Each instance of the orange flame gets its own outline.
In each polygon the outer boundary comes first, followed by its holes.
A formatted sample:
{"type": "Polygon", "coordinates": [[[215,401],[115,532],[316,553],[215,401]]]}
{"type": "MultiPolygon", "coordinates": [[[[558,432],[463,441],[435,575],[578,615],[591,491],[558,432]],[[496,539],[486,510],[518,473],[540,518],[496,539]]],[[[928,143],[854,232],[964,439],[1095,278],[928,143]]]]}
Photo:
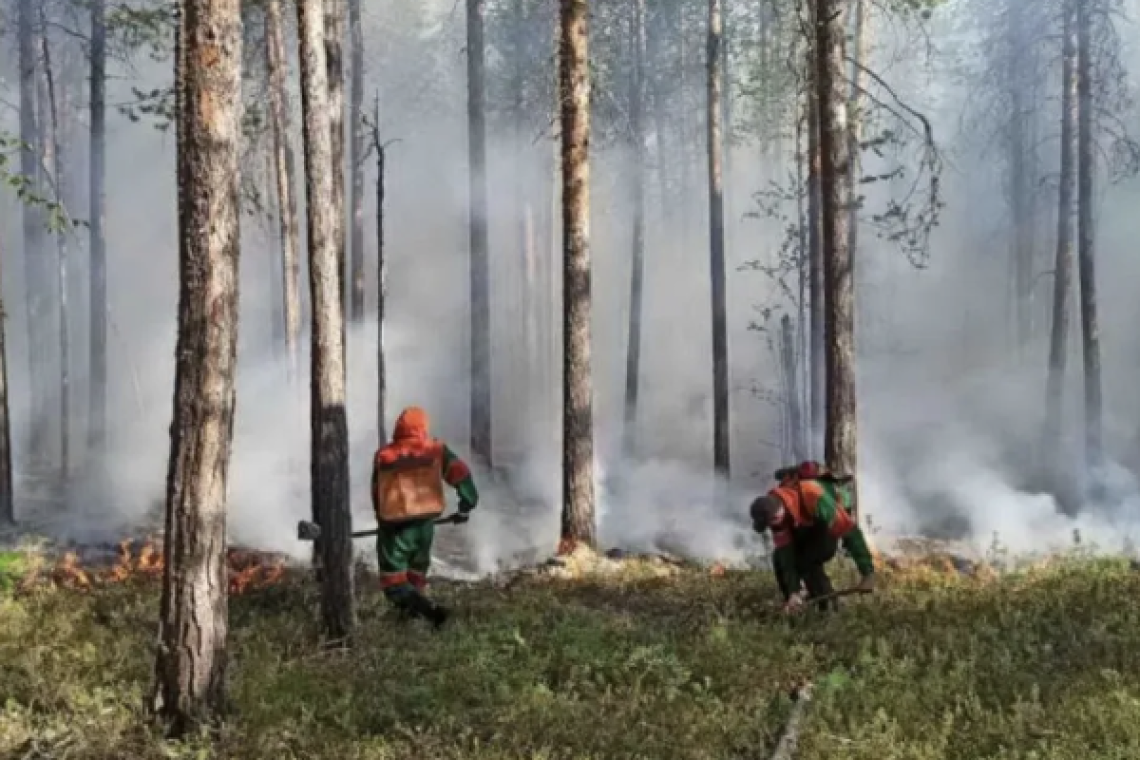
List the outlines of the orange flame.
{"type": "MultiPolygon", "coordinates": [[[[119,542],[117,557],[113,565],[101,567],[97,565],[83,566],[76,552],[68,552],[55,563],[46,580],[57,586],[79,590],[89,590],[95,586],[132,581],[152,581],[162,577],[165,566],[165,558],[157,538],[151,538],[141,544],[135,552],[133,540],[127,539],[119,542]]],[[[228,587],[230,594],[237,595],[279,582],[285,575],[285,564],[281,558],[252,551],[230,548],[227,552],[228,587]]],[[[36,578],[28,578],[25,585],[35,582],[36,578]]]]}

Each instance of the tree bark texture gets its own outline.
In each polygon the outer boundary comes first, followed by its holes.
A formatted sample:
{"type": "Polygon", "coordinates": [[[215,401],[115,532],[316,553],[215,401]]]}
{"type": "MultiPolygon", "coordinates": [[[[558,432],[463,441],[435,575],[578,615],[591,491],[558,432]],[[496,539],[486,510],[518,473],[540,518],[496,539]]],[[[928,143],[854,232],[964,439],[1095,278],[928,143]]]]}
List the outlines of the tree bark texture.
{"type": "Polygon", "coordinates": [[[591,262],[589,242],[589,170],[588,155],[590,98],[587,50],[587,0],[560,0],[559,84],[561,119],[563,254],[563,498],[560,551],[571,551],[577,544],[596,546],[591,347],[591,262]]]}
{"type": "Polygon", "coordinates": [[[472,454],[483,463],[490,465],[493,459],[492,452],[490,313],[488,210],[486,166],[484,0],[466,0],[469,182],[470,328],[470,431],[472,454]]]}
{"type": "Polygon", "coordinates": [[[781,362],[783,366],[789,436],[791,455],[797,462],[807,458],[803,439],[804,429],[802,422],[801,395],[799,387],[796,354],[796,338],[791,316],[786,314],[781,318],[780,349],[781,362]]]}
{"type": "Polygon", "coordinates": [[[823,281],[823,247],[821,237],[821,159],[819,89],[815,67],[815,42],[807,46],[809,61],[809,85],[807,91],[807,117],[806,126],[808,151],[807,194],[808,292],[810,316],[810,359],[807,372],[810,381],[809,446],[814,457],[818,455],[825,425],[826,391],[825,351],[824,342],[825,327],[823,281]]]}
{"type": "Polygon", "coordinates": [[[343,224],[337,224],[337,207],[333,199],[342,174],[333,160],[333,135],[328,76],[333,67],[326,65],[326,38],[321,0],[298,0],[305,168],[307,193],[310,296],[312,306],[311,355],[311,481],[313,512],[322,530],[319,546],[322,590],[321,611],[325,633],[330,639],[345,640],[351,635],[355,622],[347,427],[343,303],[338,252],[343,224]]]}
{"type": "MultiPolygon", "coordinates": [[[[71,418],[70,335],[68,293],[68,252],[66,240],[70,232],[70,210],[62,195],[62,189],[67,186],[67,179],[63,173],[63,161],[61,157],[60,129],[55,76],[48,34],[39,36],[47,95],[45,106],[46,124],[44,151],[44,171],[50,171],[51,198],[63,211],[67,227],[55,230],[56,246],[58,327],[59,379],[59,474],[66,491],[71,476],[70,426],[71,418]]],[[[41,5],[40,20],[43,28],[47,29],[46,16],[41,5]]]]}
{"type": "Polygon", "coordinates": [[[361,0],[348,0],[351,56],[350,117],[351,162],[350,166],[351,196],[350,264],[351,268],[350,315],[353,323],[361,323],[364,318],[365,300],[364,239],[364,169],[365,151],[363,113],[364,81],[364,40],[361,15],[361,0]]]}
{"type": "Polygon", "coordinates": [[[820,118],[821,194],[821,229],[825,297],[827,418],[825,437],[825,461],[834,471],[855,476],[857,469],[857,412],[854,331],[854,298],[851,253],[848,246],[845,204],[849,196],[845,189],[849,166],[849,136],[846,119],[846,110],[843,0],[819,0],[816,20],[817,90],[820,118]]]}
{"type": "Polygon", "coordinates": [[[644,120],[645,80],[645,0],[632,0],[629,5],[631,16],[631,30],[632,74],[630,78],[630,139],[632,151],[633,167],[629,180],[633,206],[630,295],[628,322],[623,435],[623,452],[628,457],[634,456],[636,451],[636,433],[640,378],[641,338],[645,245],[645,139],[644,120]]]}
{"type": "MultiPolygon", "coordinates": [[[[333,183],[331,202],[335,211],[333,221],[333,238],[336,248],[338,272],[338,307],[342,313],[341,326],[342,333],[345,325],[346,282],[347,278],[345,194],[346,189],[344,115],[345,111],[343,49],[346,0],[323,0],[325,19],[325,54],[327,70],[328,100],[328,113],[331,137],[331,151],[330,158],[333,168],[333,183]]],[[[342,337],[342,346],[346,345],[342,337]]]]}
{"type": "Polygon", "coordinates": [[[377,326],[377,426],[379,446],[384,446],[388,442],[387,429],[387,371],[384,334],[387,287],[387,273],[385,253],[385,223],[384,208],[385,198],[386,148],[382,141],[379,129],[380,119],[379,98],[377,94],[372,130],[373,148],[376,155],[376,230],[377,270],[376,316],[377,326]]]}
{"type": "Polygon", "coordinates": [[[173,419],[167,489],[164,575],[160,624],[160,643],[156,661],[158,709],[176,735],[186,733],[201,721],[215,716],[222,707],[227,637],[226,500],[234,415],[239,306],[239,151],[241,116],[241,24],[239,0],[180,2],[176,86],[180,290],[173,419]]]}
{"type": "MultiPolygon", "coordinates": [[[[47,463],[46,348],[50,342],[44,310],[50,271],[45,260],[46,218],[42,209],[35,203],[23,203],[22,224],[25,263],[26,311],[29,359],[29,380],[31,415],[29,450],[30,458],[35,465],[42,465],[47,463]]],[[[17,12],[19,83],[20,138],[23,144],[20,154],[20,172],[28,183],[28,191],[40,197],[44,196],[39,153],[42,149],[42,127],[37,116],[38,38],[43,33],[38,23],[37,0],[19,0],[17,12]]]]}
{"type": "Polygon", "coordinates": [[[287,59],[283,36],[280,0],[266,0],[266,49],[269,77],[269,101],[273,146],[273,161],[277,195],[281,253],[281,276],[283,299],[282,305],[286,348],[291,382],[299,385],[301,376],[300,367],[301,304],[300,285],[300,244],[294,178],[295,162],[290,138],[291,132],[286,84],[287,76],[287,59]]]}
{"type": "Polygon", "coordinates": [[[857,255],[861,199],[858,195],[864,116],[864,92],[868,90],[869,78],[866,70],[869,42],[869,27],[868,18],[870,11],[869,0],[852,0],[854,50],[851,80],[850,106],[848,115],[850,123],[849,168],[848,182],[851,192],[847,219],[849,247],[853,257],[857,255]]]}
{"type": "Polygon", "coordinates": [[[708,0],[707,82],[707,125],[708,183],[712,333],[713,392],[713,434],[714,470],[724,478],[730,477],[730,438],[726,295],[724,207],[722,168],[724,152],[722,122],[722,95],[723,79],[721,50],[723,29],[723,0],[708,0]]]}
{"type": "Polygon", "coordinates": [[[1078,2],[1076,14],[1078,42],[1077,46],[1078,114],[1077,140],[1078,160],[1078,260],[1083,350],[1087,466],[1091,474],[1100,468],[1103,455],[1101,361],[1096,279],[1093,214],[1094,171],[1093,110],[1091,47],[1091,11],[1089,2],[1078,2]]]}
{"type": "Polygon", "coordinates": [[[1043,472],[1051,473],[1055,490],[1063,483],[1060,453],[1064,378],[1067,362],[1067,341],[1072,308],[1073,244],[1073,205],[1075,185],[1074,140],[1077,118],[1076,41],[1074,37],[1074,2],[1065,0],[1063,29],[1061,115],[1057,232],[1048,372],[1045,445],[1048,455],[1043,465],[1043,472]]]}
{"type": "Polygon", "coordinates": [[[16,519],[14,492],[14,475],[12,461],[11,428],[8,358],[6,341],[8,320],[3,302],[0,299],[0,525],[15,525],[16,519]]]}
{"type": "Polygon", "coordinates": [[[107,443],[107,342],[108,320],[105,219],[106,215],[106,18],[106,0],[93,0],[91,5],[90,82],[89,212],[89,394],[87,456],[93,471],[97,498],[109,498],[105,454],[107,443]]]}

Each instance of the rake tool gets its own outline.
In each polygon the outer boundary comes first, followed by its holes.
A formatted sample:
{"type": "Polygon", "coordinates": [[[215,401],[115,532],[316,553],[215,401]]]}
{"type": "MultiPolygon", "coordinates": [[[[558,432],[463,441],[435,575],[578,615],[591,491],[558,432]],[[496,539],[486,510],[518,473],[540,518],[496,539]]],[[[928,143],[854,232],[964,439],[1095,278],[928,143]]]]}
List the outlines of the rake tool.
{"type": "MultiPolygon", "coordinates": [[[[322,533],[320,525],[314,522],[302,520],[298,522],[298,539],[304,541],[315,541],[319,539],[322,533]]],[[[468,521],[468,515],[459,512],[433,520],[435,525],[454,524],[461,524],[468,521]]],[[[351,538],[360,538],[378,535],[379,527],[368,530],[353,532],[351,538]]]]}

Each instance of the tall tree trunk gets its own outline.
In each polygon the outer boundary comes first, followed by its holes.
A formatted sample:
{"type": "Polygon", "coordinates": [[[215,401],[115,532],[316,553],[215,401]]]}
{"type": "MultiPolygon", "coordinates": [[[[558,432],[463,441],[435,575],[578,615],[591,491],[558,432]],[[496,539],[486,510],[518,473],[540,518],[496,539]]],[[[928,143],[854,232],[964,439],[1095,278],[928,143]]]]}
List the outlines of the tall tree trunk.
{"type": "Polygon", "coordinates": [[[182,1],[179,5],[176,63],[180,262],[180,288],[175,390],[166,499],[165,564],[160,621],[160,644],[156,660],[156,707],[176,735],[190,732],[198,722],[215,716],[222,707],[225,675],[227,630],[226,499],[234,416],[239,307],[239,149],[241,114],[241,21],[239,0],[182,1]]]}
{"type": "MultiPolygon", "coordinates": [[[[63,210],[62,227],[55,230],[57,253],[57,299],[59,330],[58,340],[59,358],[59,473],[66,497],[71,474],[70,459],[70,395],[70,339],[68,305],[68,256],[66,237],[70,233],[71,217],[61,192],[68,182],[63,175],[63,162],[60,155],[59,124],[55,80],[48,34],[39,36],[47,94],[46,103],[47,118],[44,149],[45,169],[50,171],[51,196],[57,206],[63,210]]],[[[41,27],[47,28],[46,18],[42,5],[40,11],[41,27]]]]}
{"type": "MultiPolygon", "coordinates": [[[[45,350],[51,338],[45,333],[46,321],[44,310],[48,276],[44,257],[46,233],[46,220],[42,210],[36,203],[24,203],[22,213],[23,243],[25,260],[26,293],[25,297],[29,356],[29,380],[31,415],[29,451],[33,466],[45,466],[48,460],[47,443],[46,371],[45,350]]],[[[38,23],[36,0],[19,0],[17,12],[20,78],[20,104],[21,174],[28,183],[28,191],[39,198],[43,196],[40,153],[42,149],[41,128],[37,114],[38,39],[43,32],[38,23]]]]}
{"type": "Polygon", "coordinates": [[[868,60],[870,7],[868,0],[854,0],[852,7],[854,45],[851,83],[850,105],[848,116],[850,121],[849,170],[848,182],[851,189],[851,197],[847,221],[849,246],[853,256],[857,256],[858,247],[859,215],[861,199],[858,195],[860,164],[860,146],[863,140],[864,110],[864,93],[868,89],[869,79],[866,68],[868,60]]]}
{"type": "Polygon", "coordinates": [[[823,252],[825,298],[827,410],[825,441],[825,461],[834,471],[854,476],[857,471],[857,408],[854,351],[854,301],[851,252],[848,246],[845,206],[848,196],[845,189],[849,166],[849,138],[846,119],[844,32],[842,0],[820,0],[817,5],[816,31],[817,91],[820,119],[821,191],[821,232],[823,252]]]}
{"type": "Polygon", "coordinates": [[[709,0],[707,63],[708,70],[707,119],[708,179],[712,318],[713,407],[714,411],[714,470],[726,480],[730,475],[729,382],[728,376],[724,212],[722,165],[724,152],[722,126],[722,59],[721,54],[723,14],[722,7],[723,0],[709,0]]]}
{"type": "Polygon", "coordinates": [[[6,335],[7,314],[2,300],[0,300],[0,525],[14,525],[16,521],[14,493],[14,482],[12,462],[11,427],[6,335]]]}
{"type": "Polygon", "coordinates": [[[824,340],[825,327],[823,281],[823,251],[821,228],[821,159],[819,88],[813,64],[816,57],[814,43],[807,46],[808,57],[807,121],[806,125],[808,153],[807,192],[808,280],[808,294],[810,314],[810,360],[807,364],[810,383],[809,450],[812,456],[818,456],[821,450],[821,441],[825,425],[826,385],[825,349],[824,340]]]}
{"type": "Polygon", "coordinates": [[[106,212],[106,96],[106,0],[93,0],[91,6],[90,79],[89,214],[89,394],[87,456],[93,475],[92,483],[97,500],[109,499],[105,452],[107,447],[107,339],[108,321],[105,220],[106,212]]]}
{"type": "Polygon", "coordinates": [[[310,296],[312,306],[310,399],[311,419],[311,478],[313,513],[322,529],[319,547],[322,590],[321,611],[325,634],[333,640],[347,640],[355,625],[349,482],[343,304],[338,250],[343,249],[343,223],[337,224],[336,188],[344,174],[336,169],[344,165],[333,161],[333,118],[337,109],[331,107],[329,72],[335,69],[326,62],[327,39],[321,0],[298,0],[304,146],[307,194],[310,296]]]}
{"type": "Polygon", "coordinates": [[[1073,204],[1075,184],[1074,145],[1077,117],[1076,44],[1073,25],[1074,3],[1070,0],[1065,0],[1063,30],[1062,71],[1061,140],[1059,165],[1060,179],[1058,199],[1057,233],[1051,334],[1048,371],[1045,448],[1048,453],[1042,469],[1051,476],[1053,492],[1060,494],[1067,479],[1059,476],[1062,471],[1060,443],[1061,439],[1064,377],[1067,363],[1067,342],[1072,306],[1073,242],[1073,204]]]}
{"type": "Polygon", "coordinates": [[[286,57],[279,0],[266,0],[266,40],[269,77],[269,100],[280,233],[283,303],[283,316],[285,327],[285,341],[291,382],[299,386],[301,375],[300,360],[301,307],[299,250],[300,246],[294,178],[295,163],[291,146],[289,112],[286,85],[286,57]]]}
{"type": "Polygon", "coordinates": [[[470,331],[470,431],[472,454],[489,467],[493,462],[492,439],[490,348],[491,336],[486,171],[484,29],[485,0],[466,0],[469,176],[470,331]]]}
{"type": "MultiPolygon", "coordinates": [[[[346,288],[347,281],[345,192],[346,186],[344,116],[345,111],[343,49],[345,10],[346,0],[323,0],[325,31],[324,41],[327,72],[329,121],[331,134],[331,161],[334,169],[331,201],[335,212],[333,222],[333,238],[336,248],[338,280],[338,307],[342,316],[340,328],[343,334],[345,325],[347,293],[346,288]]],[[[342,346],[346,349],[347,343],[342,336],[342,346]]]]}
{"type": "Polygon", "coordinates": [[[379,94],[377,94],[374,106],[374,115],[372,127],[372,147],[376,154],[376,239],[377,261],[376,319],[377,325],[377,425],[379,446],[387,444],[387,371],[385,347],[385,316],[387,289],[387,275],[385,253],[385,219],[384,212],[385,192],[386,148],[382,140],[379,126],[380,122],[379,94]]]}
{"type": "Polygon", "coordinates": [[[631,42],[633,67],[630,94],[630,134],[633,157],[633,170],[629,179],[633,208],[630,295],[628,326],[624,409],[623,452],[628,457],[635,456],[637,415],[640,375],[644,256],[645,252],[645,152],[644,109],[645,7],[644,0],[633,0],[630,5],[631,19],[631,42]]]}
{"type": "Polygon", "coordinates": [[[351,179],[351,288],[350,311],[352,321],[359,324],[363,321],[365,304],[364,243],[364,167],[365,151],[363,115],[364,77],[364,41],[361,16],[361,0],[348,0],[351,53],[351,89],[350,93],[351,179]]]}
{"type": "Polygon", "coordinates": [[[1091,11],[1089,2],[1079,2],[1076,14],[1078,41],[1077,67],[1078,95],[1078,258],[1083,346],[1086,442],[1086,453],[1089,476],[1094,479],[1094,495],[1103,457],[1102,406],[1102,389],[1093,223],[1094,181],[1093,108],[1091,50],[1091,11]]]}
{"type": "Polygon", "coordinates": [[[561,108],[563,259],[563,495],[560,553],[572,551],[577,544],[596,547],[593,445],[591,343],[591,260],[589,244],[589,173],[588,152],[590,96],[588,74],[587,0],[560,0],[559,88],[561,108]]]}
{"type": "Polygon", "coordinates": [[[1030,133],[1030,113],[1033,94],[1032,89],[1033,69],[1028,59],[1031,55],[1026,40],[1027,19],[1029,6],[1019,0],[1010,0],[1009,13],[1008,87],[1011,115],[1009,150],[1009,188],[1013,228],[1013,275],[1015,342],[1018,358],[1025,359],[1032,337],[1032,294],[1034,247],[1033,211],[1034,181],[1031,170],[1032,137],[1030,133]]]}
{"type": "Polygon", "coordinates": [[[801,417],[801,394],[799,388],[796,354],[796,338],[790,315],[784,314],[781,319],[780,352],[783,367],[786,396],[786,404],[792,456],[797,462],[806,458],[803,436],[804,430],[801,417]]]}

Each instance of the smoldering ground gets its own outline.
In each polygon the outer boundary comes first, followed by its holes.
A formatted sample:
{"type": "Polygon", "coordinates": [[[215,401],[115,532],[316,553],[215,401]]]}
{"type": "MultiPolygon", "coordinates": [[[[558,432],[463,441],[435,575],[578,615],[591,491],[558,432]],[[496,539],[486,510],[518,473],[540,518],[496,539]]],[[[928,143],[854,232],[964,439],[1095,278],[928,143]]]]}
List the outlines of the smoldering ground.
{"type": "MultiPolygon", "coordinates": [[[[859,256],[861,505],[885,535],[923,532],[968,539],[983,549],[997,532],[1003,543],[1021,552],[1069,542],[1074,529],[1116,551],[1132,528],[1140,491],[1128,473],[1139,407],[1130,379],[1137,376],[1129,325],[1140,315],[1127,283],[1137,281],[1127,243],[1138,232],[1128,210],[1134,200],[1135,183],[1112,187],[1098,215],[1107,421],[1112,469],[1105,501],[1074,518],[1060,516],[1052,497],[1040,492],[1036,455],[1044,417],[1044,353],[1040,340],[1026,357],[1009,357],[1006,245],[999,169],[989,160],[962,150],[948,163],[943,185],[947,209],[932,241],[928,269],[917,271],[895,248],[864,229],[859,256]]],[[[753,259],[773,261],[784,239],[783,223],[770,218],[745,218],[758,188],[786,180],[786,168],[768,145],[735,144],[728,176],[729,349],[733,416],[733,481],[724,506],[713,506],[711,477],[711,343],[703,159],[690,162],[685,206],[662,208],[658,165],[651,160],[637,460],[620,454],[632,216],[627,152],[599,138],[592,146],[593,331],[598,512],[603,543],[734,560],[761,550],[746,520],[747,504],[786,457],[779,451],[780,414],[753,390],[776,388],[779,369],[763,335],[748,328],[782,297],[770,278],[738,267],[753,259]]],[[[389,271],[386,327],[389,423],[405,404],[426,406],[436,433],[465,455],[468,436],[467,157],[461,15],[448,3],[366,10],[367,93],[379,88],[387,153],[386,255],[389,271]]],[[[553,154],[545,116],[514,131],[497,116],[489,138],[494,420],[497,458],[510,478],[476,472],[484,500],[473,521],[442,538],[456,567],[480,571],[554,550],[560,471],[560,245],[553,154]],[[549,276],[523,312],[518,241],[529,220],[541,276],[549,276]],[[528,214],[522,217],[512,201],[517,171],[528,214]]],[[[169,438],[177,288],[173,138],[113,114],[109,131],[111,465],[114,503],[91,504],[80,485],[59,530],[82,535],[117,533],[162,502],[169,438]]],[[[234,542],[306,556],[307,548],[295,539],[296,520],[309,517],[308,388],[290,388],[284,364],[268,350],[272,316],[267,279],[276,276],[274,223],[258,216],[243,217],[240,378],[230,487],[229,529],[234,542]]],[[[368,465],[377,440],[374,319],[349,328],[348,417],[351,437],[351,475],[355,526],[369,526],[368,465]]],[[[28,386],[17,217],[12,203],[5,206],[5,289],[17,441],[25,440],[28,386]]],[[[900,53],[884,24],[874,53],[904,99],[926,112],[947,145],[955,145],[966,87],[947,85],[932,95],[924,80],[890,62],[900,53]]],[[[1074,324],[1066,391],[1067,451],[1074,475],[1080,471],[1078,330],[1074,324]]],[[[368,314],[375,290],[373,174],[367,167],[368,314]]],[[[86,335],[81,254],[75,253],[75,335],[86,335]]],[[[667,121],[682,122],[682,112],[702,98],[665,97],[667,121]]],[[[82,395],[85,342],[76,345],[76,398],[82,395]]],[[[143,77],[168,82],[168,68],[143,67],[143,77]]],[[[1035,309],[1046,327],[1047,287],[1035,309]]],[[[272,185],[251,168],[252,181],[264,190],[272,185]]],[[[700,132],[696,110],[684,117],[700,132]]]]}

